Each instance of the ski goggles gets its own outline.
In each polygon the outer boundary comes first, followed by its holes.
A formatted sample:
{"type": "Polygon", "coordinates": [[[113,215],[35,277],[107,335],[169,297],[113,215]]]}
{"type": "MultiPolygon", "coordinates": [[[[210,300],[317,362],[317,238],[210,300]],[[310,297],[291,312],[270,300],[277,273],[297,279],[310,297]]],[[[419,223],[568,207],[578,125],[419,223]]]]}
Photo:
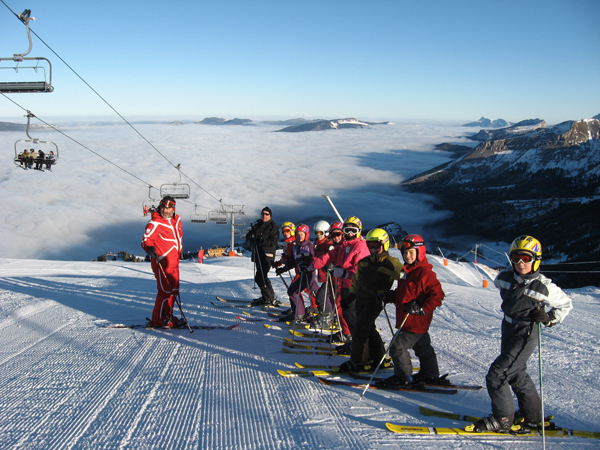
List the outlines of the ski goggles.
{"type": "Polygon", "coordinates": [[[339,237],[343,235],[344,234],[340,231],[334,231],[336,232],[331,232],[330,235],[332,237],[339,237]]]}
{"type": "Polygon", "coordinates": [[[346,234],[358,234],[359,230],[358,228],[354,227],[344,227],[343,231],[345,235],[346,234]]]}
{"type": "Polygon", "coordinates": [[[512,253],[510,256],[511,262],[515,264],[523,263],[527,264],[532,262],[535,260],[535,256],[531,254],[527,253],[512,253]]]}
{"type": "Polygon", "coordinates": [[[407,241],[403,241],[402,246],[402,248],[406,250],[409,249],[414,248],[418,246],[422,246],[425,244],[422,242],[414,242],[409,240],[407,241]]]}
{"type": "Polygon", "coordinates": [[[168,208],[175,208],[176,204],[176,202],[170,200],[166,200],[161,202],[161,206],[168,208]]]}
{"type": "Polygon", "coordinates": [[[324,236],[325,234],[325,232],[323,231],[316,231],[313,233],[317,236],[324,236]]]}
{"type": "Polygon", "coordinates": [[[379,241],[367,241],[367,247],[370,249],[379,249],[382,245],[383,244],[379,241]]]}

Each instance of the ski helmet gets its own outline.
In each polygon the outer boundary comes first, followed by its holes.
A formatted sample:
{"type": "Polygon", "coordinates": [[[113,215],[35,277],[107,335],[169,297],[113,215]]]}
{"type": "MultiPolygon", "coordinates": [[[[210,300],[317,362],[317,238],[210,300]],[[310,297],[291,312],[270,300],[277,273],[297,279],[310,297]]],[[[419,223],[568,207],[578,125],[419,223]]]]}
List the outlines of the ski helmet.
{"type": "Polygon", "coordinates": [[[305,233],[305,240],[308,240],[309,238],[310,232],[310,228],[305,224],[301,224],[296,228],[296,232],[300,232],[300,231],[305,233]]]}
{"type": "Polygon", "coordinates": [[[171,207],[175,210],[176,204],[176,203],[175,199],[171,196],[166,196],[164,197],[163,197],[159,205],[159,210],[164,207],[171,207]]]}
{"type": "Polygon", "coordinates": [[[292,222],[287,221],[285,222],[284,222],[281,228],[282,232],[286,229],[289,229],[291,233],[291,236],[295,236],[296,227],[295,226],[292,222]]]}
{"type": "Polygon", "coordinates": [[[330,225],[329,233],[330,233],[335,230],[343,231],[343,222],[339,221],[336,222],[332,223],[331,227],[330,225]]]}
{"type": "Polygon", "coordinates": [[[384,252],[389,250],[389,237],[387,233],[384,229],[379,228],[375,228],[370,230],[366,237],[367,245],[371,242],[380,242],[383,247],[384,252]]]}
{"type": "Polygon", "coordinates": [[[416,261],[419,262],[424,260],[426,253],[426,247],[422,236],[416,234],[412,234],[404,238],[402,245],[402,251],[414,248],[417,250],[417,257],[416,261]]]}
{"type": "Polygon", "coordinates": [[[361,234],[362,227],[362,223],[358,217],[354,216],[349,216],[344,222],[343,227],[343,231],[346,236],[348,236],[348,233],[354,233],[354,238],[359,238],[361,234]]]}
{"type": "Polygon", "coordinates": [[[532,256],[534,264],[533,263],[532,271],[534,272],[538,271],[540,266],[540,262],[542,258],[542,247],[540,241],[533,237],[528,235],[522,235],[515,239],[512,243],[510,249],[511,261],[513,254],[528,254],[532,256]]]}
{"type": "Polygon", "coordinates": [[[320,220],[313,225],[313,230],[316,236],[321,235],[326,236],[324,237],[328,236],[329,228],[329,223],[323,220],[320,220]]]}

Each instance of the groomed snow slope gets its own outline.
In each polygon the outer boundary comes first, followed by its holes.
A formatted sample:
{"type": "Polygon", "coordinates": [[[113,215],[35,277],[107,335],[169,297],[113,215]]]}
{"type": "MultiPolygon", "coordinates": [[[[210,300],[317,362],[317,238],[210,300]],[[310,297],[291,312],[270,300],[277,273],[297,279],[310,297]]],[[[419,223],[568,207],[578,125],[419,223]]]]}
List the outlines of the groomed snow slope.
{"type": "MultiPolygon", "coordinates": [[[[417,407],[422,406],[474,415],[489,414],[490,408],[487,391],[460,391],[456,396],[370,391],[359,401],[360,389],[322,385],[313,378],[282,378],[275,370],[293,367],[294,362],[335,364],[345,360],[339,357],[292,355],[281,352],[283,336],[290,336],[287,330],[266,329],[261,323],[244,322],[234,330],[138,330],[101,328],[108,323],[143,323],[152,310],[155,284],[149,263],[105,262],[69,262],[3,259],[0,266],[0,448],[23,449],[265,449],[424,449],[541,448],[541,439],[425,436],[406,437],[386,431],[385,422],[435,426],[464,426],[464,423],[421,416],[417,407]]],[[[546,413],[556,414],[556,423],[564,427],[600,431],[600,338],[600,289],[590,288],[570,292],[575,308],[563,324],[543,332],[544,385],[546,413]]],[[[482,278],[473,265],[451,262],[445,268],[440,258],[428,255],[447,295],[443,306],[436,312],[431,331],[442,373],[450,372],[451,381],[484,385],[488,367],[499,351],[500,299],[487,274],[490,288],[482,289],[482,278]]],[[[185,314],[192,324],[227,325],[239,322],[233,317],[243,309],[212,306],[215,295],[249,298],[259,295],[253,288],[253,267],[248,258],[214,258],[203,263],[181,263],[182,297],[185,314]]],[[[571,438],[548,438],[547,448],[598,449],[598,440],[571,438]]],[[[392,335],[383,313],[377,322],[386,342],[392,335]]],[[[529,372],[538,384],[537,352],[531,357],[529,372]]],[[[284,283],[272,274],[277,296],[285,298],[284,283]]],[[[254,317],[267,317],[267,313],[253,309],[254,317]]],[[[394,306],[387,308],[393,321],[394,306]]]]}

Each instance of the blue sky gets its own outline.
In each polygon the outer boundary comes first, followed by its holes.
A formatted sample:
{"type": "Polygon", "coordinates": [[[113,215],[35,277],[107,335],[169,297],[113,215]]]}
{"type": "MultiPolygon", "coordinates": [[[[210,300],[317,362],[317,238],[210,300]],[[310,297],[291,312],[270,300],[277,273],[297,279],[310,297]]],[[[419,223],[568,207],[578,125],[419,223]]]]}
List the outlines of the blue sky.
{"type": "MultiPolygon", "coordinates": [[[[287,117],[387,119],[475,120],[482,116],[516,121],[539,117],[552,124],[566,120],[587,118],[600,113],[600,58],[596,57],[600,36],[600,2],[596,0],[516,1],[283,1],[114,1],[90,2],[30,0],[26,3],[4,0],[14,12],[32,9],[32,29],[123,115],[130,118],[143,115],[242,117],[287,117]]],[[[54,94],[14,94],[10,97],[41,117],[59,116],[112,115],[112,111],[63,65],[35,36],[32,56],[46,56],[54,63],[54,94]]],[[[27,49],[25,29],[4,5],[0,4],[0,55],[5,57],[27,49]]],[[[0,117],[21,116],[21,110],[0,97],[0,117]]]]}

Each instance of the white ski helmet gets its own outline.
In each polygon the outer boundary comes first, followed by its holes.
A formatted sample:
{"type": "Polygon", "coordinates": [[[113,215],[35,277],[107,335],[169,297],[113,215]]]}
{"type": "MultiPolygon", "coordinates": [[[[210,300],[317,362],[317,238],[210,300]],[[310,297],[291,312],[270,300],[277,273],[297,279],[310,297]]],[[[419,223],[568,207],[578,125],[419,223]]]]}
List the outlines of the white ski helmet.
{"type": "Polygon", "coordinates": [[[320,220],[314,224],[313,229],[315,236],[323,235],[324,236],[328,236],[329,226],[330,228],[329,223],[323,220],[320,220]]]}

